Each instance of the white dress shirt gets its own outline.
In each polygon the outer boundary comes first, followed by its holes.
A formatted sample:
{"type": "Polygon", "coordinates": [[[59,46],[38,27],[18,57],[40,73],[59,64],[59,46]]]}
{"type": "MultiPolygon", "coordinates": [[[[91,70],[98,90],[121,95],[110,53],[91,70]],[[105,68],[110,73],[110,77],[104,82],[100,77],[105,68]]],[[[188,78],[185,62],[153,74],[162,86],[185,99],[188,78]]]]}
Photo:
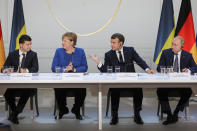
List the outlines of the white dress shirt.
{"type": "MultiPolygon", "coordinates": [[[[25,58],[27,53],[28,52],[22,52],[20,49],[19,52],[19,67],[21,67],[23,56],[22,54],[25,54],[25,58]]],[[[26,69],[27,73],[29,73],[29,71],[30,70],[26,69]]]]}
{"type": "Polygon", "coordinates": [[[117,57],[120,62],[119,53],[120,50],[122,56],[123,62],[125,62],[124,58],[123,49],[122,47],[118,52],[117,50],[116,53],[117,57]]]}
{"type": "MultiPolygon", "coordinates": [[[[177,55],[178,57],[178,64],[179,72],[181,72],[180,68],[180,64],[181,52],[183,51],[179,51],[177,54],[179,55],[177,55]]],[[[174,64],[176,57],[176,55],[174,54],[173,66],[174,68],[174,64]]]]}
{"type": "MultiPolygon", "coordinates": [[[[182,72],[180,68],[180,62],[181,54],[182,50],[177,53],[178,55],[177,54],[178,58],[178,62],[179,72],[182,72]]],[[[175,54],[174,56],[173,66],[174,68],[174,63],[176,56],[175,54]]],[[[188,73],[192,73],[191,72],[188,68],[188,73]]]]}

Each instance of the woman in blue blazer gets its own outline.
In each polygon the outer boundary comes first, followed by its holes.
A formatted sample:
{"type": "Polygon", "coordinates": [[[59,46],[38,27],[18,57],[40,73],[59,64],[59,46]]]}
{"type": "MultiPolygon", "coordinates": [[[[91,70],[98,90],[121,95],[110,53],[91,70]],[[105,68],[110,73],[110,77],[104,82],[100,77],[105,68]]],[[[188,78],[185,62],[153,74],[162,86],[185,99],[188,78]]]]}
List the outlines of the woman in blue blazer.
{"type": "MultiPolygon", "coordinates": [[[[76,34],[71,32],[66,32],[68,33],[63,34],[62,39],[62,48],[58,48],[55,53],[55,55],[53,59],[52,66],[51,68],[54,73],[56,69],[58,67],[59,67],[61,72],[86,72],[88,68],[85,53],[83,49],[75,47],[76,45],[77,40],[77,36],[76,34]]],[[[72,109],[71,112],[75,114],[76,118],[77,119],[82,120],[82,116],[80,114],[80,108],[83,104],[86,96],[86,89],[84,88],[55,88],[55,95],[59,109],[59,118],[60,120],[63,116],[63,115],[68,113],[70,111],[69,110],[66,103],[66,95],[68,91],[73,91],[75,95],[75,104],[74,104],[72,109]]]]}

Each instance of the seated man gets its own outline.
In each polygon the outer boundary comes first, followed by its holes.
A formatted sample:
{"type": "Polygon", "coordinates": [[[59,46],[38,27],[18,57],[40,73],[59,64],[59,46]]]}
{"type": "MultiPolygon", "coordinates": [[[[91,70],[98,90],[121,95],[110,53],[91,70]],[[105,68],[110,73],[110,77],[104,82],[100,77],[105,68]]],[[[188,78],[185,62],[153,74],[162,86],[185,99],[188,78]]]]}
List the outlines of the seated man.
{"type": "MultiPolygon", "coordinates": [[[[38,62],[37,53],[32,51],[31,48],[32,43],[31,41],[31,37],[27,35],[22,35],[19,39],[19,45],[20,49],[18,50],[16,50],[10,53],[9,54],[4,65],[3,70],[2,68],[3,73],[10,73],[8,67],[14,67],[14,72],[27,73],[34,73],[38,72],[38,62]]],[[[17,116],[18,116],[18,114],[22,112],[25,105],[28,100],[28,99],[32,94],[34,89],[18,89],[14,88],[12,89],[7,89],[7,90],[4,95],[5,97],[5,99],[9,105],[11,109],[11,114],[8,119],[12,122],[16,124],[19,124],[17,116]],[[20,94],[20,98],[18,103],[16,107],[15,101],[15,99],[14,95],[16,92],[20,94]]]]}
{"type": "MultiPolygon", "coordinates": [[[[134,65],[134,61],[142,68],[148,73],[151,74],[155,72],[153,71],[152,71],[146,63],[137,53],[134,49],[133,47],[129,47],[123,46],[125,40],[123,35],[119,33],[116,33],[111,36],[111,47],[112,49],[106,53],[105,54],[104,64],[101,63],[100,59],[96,56],[89,55],[90,58],[97,63],[98,67],[98,69],[102,72],[107,72],[107,66],[111,66],[115,67],[116,66],[120,66],[120,71],[123,72],[135,72],[134,65]]],[[[110,88],[111,94],[111,100],[112,118],[110,124],[112,125],[116,125],[118,122],[118,112],[120,97],[120,92],[123,91],[129,91],[133,92],[134,110],[134,122],[136,122],[138,124],[143,124],[143,121],[140,115],[140,111],[142,107],[142,103],[143,95],[142,88],[122,89],[124,88],[110,88]]]]}
{"type": "MultiPolygon", "coordinates": [[[[183,111],[187,101],[188,101],[192,93],[192,90],[189,88],[158,88],[157,91],[158,98],[160,102],[163,112],[167,114],[167,120],[162,123],[165,125],[176,123],[178,120],[178,115],[179,111],[183,111]],[[173,113],[174,114],[172,114],[168,99],[168,93],[172,91],[176,91],[180,92],[181,97],[173,113]]],[[[175,37],[172,43],[172,47],[171,49],[167,49],[163,51],[157,68],[157,71],[160,72],[160,66],[173,66],[174,73],[175,72],[193,72],[194,68],[195,70],[196,65],[192,56],[193,55],[183,50],[182,49],[184,45],[184,40],[182,37],[178,36],[176,37],[175,37]]]]}

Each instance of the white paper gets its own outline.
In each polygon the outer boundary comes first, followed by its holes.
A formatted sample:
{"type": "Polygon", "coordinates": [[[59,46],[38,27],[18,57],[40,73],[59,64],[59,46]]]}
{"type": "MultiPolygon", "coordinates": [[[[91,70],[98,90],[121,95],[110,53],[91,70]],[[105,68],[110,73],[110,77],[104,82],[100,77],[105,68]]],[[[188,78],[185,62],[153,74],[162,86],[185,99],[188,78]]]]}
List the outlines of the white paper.
{"type": "Polygon", "coordinates": [[[138,73],[116,73],[114,74],[118,77],[138,77],[138,73]]]}
{"type": "Polygon", "coordinates": [[[182,73],[178,73],[174,72],[176,73],[168,73],[170,77],[190,77],[191,76],[190,73],[180,72],[182,73]]]}
{"type": "Polygon", "coordinates": [[[84,73],[62,73],[62,77],[83,77],[84,75],[84,73]]]}
{"type": "Polygon", "coordinates": [[[11,72],[10,77],[32,77],[32,73],[12,73],[11,72]]]}

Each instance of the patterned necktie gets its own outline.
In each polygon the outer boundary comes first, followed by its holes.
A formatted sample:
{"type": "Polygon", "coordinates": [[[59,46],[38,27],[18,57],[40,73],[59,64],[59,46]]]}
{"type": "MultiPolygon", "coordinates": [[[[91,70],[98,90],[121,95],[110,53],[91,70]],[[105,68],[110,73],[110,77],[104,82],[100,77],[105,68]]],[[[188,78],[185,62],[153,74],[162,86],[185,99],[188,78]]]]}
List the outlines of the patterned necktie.
{"type": "Polygon", "coordinates": [[[122,63],[123,63],[123,59],[122,56],[121,51],[118,51],[119,55],[119,62],[122,63]]]}
{"type": "Polygon", "coordinates": [[[21,68],[25,68],[25,54],[24,53],[22,54],[23,56],[21,64],[21,68]]]}
{"type": "Polygon", "coordinates": [[[178,57],[178,54],[176,53],[174,53],[176,57],[175,56],[174,67],[173,68],[174,72],[179,72],[178,57]]]}

